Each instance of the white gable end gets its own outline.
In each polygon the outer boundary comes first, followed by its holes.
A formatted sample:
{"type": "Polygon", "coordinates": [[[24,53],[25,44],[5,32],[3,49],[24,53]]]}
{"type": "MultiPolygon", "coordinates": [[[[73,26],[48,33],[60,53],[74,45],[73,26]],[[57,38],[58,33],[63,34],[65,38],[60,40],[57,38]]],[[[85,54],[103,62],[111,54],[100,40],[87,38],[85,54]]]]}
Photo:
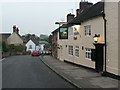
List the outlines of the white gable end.
{"type": "Polygon", "coordinates": [[[35,43],[31,40],[29,40],[26,44],[25,46],[27,47],[26,51],[31,51],[31,52],[35,50],[36,48],[36,47],[35,43]]]}

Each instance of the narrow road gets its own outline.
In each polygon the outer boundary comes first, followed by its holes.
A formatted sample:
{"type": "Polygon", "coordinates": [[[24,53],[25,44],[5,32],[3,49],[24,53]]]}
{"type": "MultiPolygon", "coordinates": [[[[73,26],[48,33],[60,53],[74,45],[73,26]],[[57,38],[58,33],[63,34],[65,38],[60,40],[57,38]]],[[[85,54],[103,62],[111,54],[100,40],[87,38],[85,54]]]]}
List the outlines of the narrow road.
{"type": "Polygon", "coordinates": [[[37,57],[33,57],[28,55],[29,56],[16,56],[10,57],[2,61],[2,88],[76,88],[70,84],[63,79],[61,78],[55,73],[50,69],[43,64],[41,60],[37,57]]]}

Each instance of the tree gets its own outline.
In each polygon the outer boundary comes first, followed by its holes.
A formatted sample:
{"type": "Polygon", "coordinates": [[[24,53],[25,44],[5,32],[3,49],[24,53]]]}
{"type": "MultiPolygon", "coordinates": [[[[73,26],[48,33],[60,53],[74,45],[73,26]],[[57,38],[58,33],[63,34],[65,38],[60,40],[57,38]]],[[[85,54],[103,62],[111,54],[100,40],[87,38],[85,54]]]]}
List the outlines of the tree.
{"type": "Polygon", "coordinates": [[[24,48],[24,46],[20,44],[21,45],[15,46],[15,51],[18,52],[23,52],[24,48]]]}
{"type": "Polygon", "coordinates": [[[11,45],[8,45],[10,53],[14,52],[15,50],[15,45],[13,44],[9,44],[11,45]]]}
{"type": "Polygon", "coordinates": [[[2,41],[2,50],[3,52],[7,52],[9,50],[8,45],[5,41],[2,41]]]}
{"type": "Polygon", "coordinates": [[[22,35],[23,40],[26,42],[30,40],[30,39],[39,41],[41,39],[39,37],[34,34],[25,34],[27,35],[22,35]]]}
{"type": "Polygon", "coordinates": [[[52,35],[49,35],[49,42],[52,46],[52,35]]]}
{"type": "Polygon", "coordinates": [[[40,37],[40,41],[45,41],[49,42],[49,38],[48,35],[41,34],[40,37]]]}

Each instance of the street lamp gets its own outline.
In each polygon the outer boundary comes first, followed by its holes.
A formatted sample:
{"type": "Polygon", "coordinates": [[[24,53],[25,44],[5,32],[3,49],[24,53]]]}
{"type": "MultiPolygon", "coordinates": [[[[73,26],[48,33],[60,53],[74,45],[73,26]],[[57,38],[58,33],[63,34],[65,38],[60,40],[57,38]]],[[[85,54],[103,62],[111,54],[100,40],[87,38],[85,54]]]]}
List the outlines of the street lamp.
{"type": "Polygon", "coordinates": [[[95,34],[93,38],[94,39],[94,43],[93,43],[95,47],[95,53],[94,51],[95,58],[94,56],[95,63],[95,67],[97,72],[99,72],[103,71],[104,55],[104,43],[101,43],[100,38],[101,38],[100,34],[95,34]]]}
{"type": "Polygon", "coordinates": [[[95,43],[98,43],[99,42],[100,34],[97,35],[96,33],[95,36],[93,38],[95,43]]]}

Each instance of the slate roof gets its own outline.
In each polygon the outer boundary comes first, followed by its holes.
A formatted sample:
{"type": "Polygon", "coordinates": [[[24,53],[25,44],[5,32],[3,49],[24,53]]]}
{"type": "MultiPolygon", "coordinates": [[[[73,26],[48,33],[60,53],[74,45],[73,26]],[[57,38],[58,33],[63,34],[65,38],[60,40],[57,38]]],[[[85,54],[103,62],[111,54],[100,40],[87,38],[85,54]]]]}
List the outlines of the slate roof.
{"type": "Polygon", "coordinates": [[[59,31],[59,28],[58,28],[53,31],[51,32],[54,33],[59,31]]]}
{"type": "Polygon", "coordinates": [[[23,40],[22,36],[21,35],[16,33],[19,37],[23,40]]]}
{"type": "Polygon", "coordinates": [[[104,6],[104,2],[99,2],[95,4],[89,8],[85,10],[72,20],[73,21],[68,22],[68,24],[81,24],[81,22],[82,22],[89,19],[99,16],[103,15],[104,6]]]}
{"type": "MultiPolygon", "coordinates": [[[[89,8],[85,10],[73,19],[68,22],[68,24],[64,24],[61,26],[59,27],[69,27],[75,24],[78,25],[82,24],[80,23],[82,22],[89,19],[99,16],[102,16],[103,14],[104,6],[104,2],[99,2],[95,4],[89,8]]],[[[57,29],[52,32],[52,33],[57,31],[58,33],[59,29],[58,27],[57,29]]]]}
{"type": "Polygon", "coordinates": [[[29,39],[31,40],[37,45],[39,45],[39,41],[35,39],[29,39]]]}
{"type": "MultiPolygon", "coordinates": [[[[72,24],[63,24],[63,25],[59,27],[62,28],[73,26],[72,25],[72,24]]],[[[60,31],[59,30],[59,28],[58,28],[53,31],[52,32],[52,33],[60,31]]]]}
{"type": "Polygon", "coordinates": [[[72,26],[72,24],[64,24],[59,28],[63,28],[72,26]]]}

